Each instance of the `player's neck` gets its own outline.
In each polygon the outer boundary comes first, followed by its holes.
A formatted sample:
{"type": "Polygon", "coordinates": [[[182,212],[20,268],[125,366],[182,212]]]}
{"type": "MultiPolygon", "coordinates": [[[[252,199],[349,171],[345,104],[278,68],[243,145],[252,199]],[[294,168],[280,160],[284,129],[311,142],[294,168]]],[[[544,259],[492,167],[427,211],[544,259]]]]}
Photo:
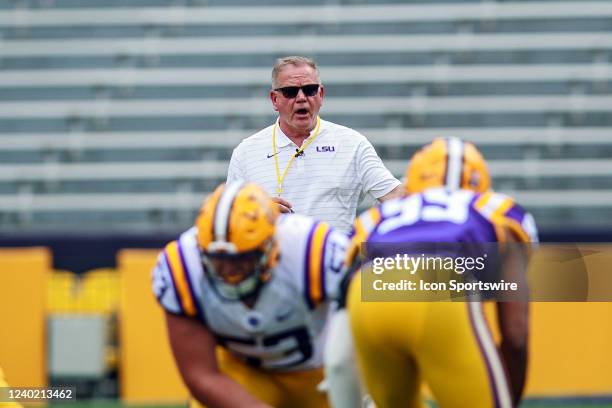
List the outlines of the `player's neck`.
{"type": "Polygon", "coordinates": [[[241,299],[241,301],[243,304],[245,306],[250,309],[253,309],[256,303],[258,298],[257,294],[241,299]]]}

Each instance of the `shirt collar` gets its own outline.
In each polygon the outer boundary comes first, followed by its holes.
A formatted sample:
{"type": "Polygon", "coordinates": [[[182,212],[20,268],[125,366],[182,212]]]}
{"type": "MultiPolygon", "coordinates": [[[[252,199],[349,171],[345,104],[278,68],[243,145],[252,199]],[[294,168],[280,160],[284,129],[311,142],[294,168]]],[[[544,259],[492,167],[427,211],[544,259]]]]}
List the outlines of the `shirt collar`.
{"type": "Polygon", "coordinates": [[[276,145],[278,148],[282,148],[287,146],[293,142],[285,135],[280,126],[279,121],[281,119],[277,119],[277,120],[274,126],[276,127],[276,145]]]}
{"type": "MultiPolygon", "coordinates": [[[[282,148],[288,146],[288,145],[293,143],[284,133],[281,128],[279,122],[280,119],[278,118],[274,126],[276,126],[276,144],[277,148],[282,148]]],[[[313,133],[316,129],[316,127],[309,133],[311,134],[307,137],[311,137],[313,133]]],[[[307,138],[306,137],[305,141],[309,139],[307,138]]],[[[321,126],[322,128],[322,123],[321,126]]]]}

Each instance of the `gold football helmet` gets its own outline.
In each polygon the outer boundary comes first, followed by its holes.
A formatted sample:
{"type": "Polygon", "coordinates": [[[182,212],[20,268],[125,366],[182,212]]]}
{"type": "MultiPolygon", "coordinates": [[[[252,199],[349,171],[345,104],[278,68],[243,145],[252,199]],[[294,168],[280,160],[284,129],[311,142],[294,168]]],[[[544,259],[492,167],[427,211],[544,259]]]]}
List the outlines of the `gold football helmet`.
{"type": "Polygon", "coordinates": [[[405,186],[408,193],[417,193],[429,188],[438,187],[445,187],[450,190],[467,189],[479,192],[485,192],[491,188],[491,180],[487,165],[481,153],[473,144],[457,138],[436,138],[430,143],[424,146],[414,154],[406,171],[405,180],[405,186]]]}
{"type": "Polygon", "coordinates": [[[278,257],[278,246],[274,238],[275,224],[279,214],[278,208],[263,189],[252,183],[236,182],[220,185],[204,203],[196,220],[198,246],[201,252],[205,274],[219,295],[228,300],[240,300],[255,295],[261,287],[262,283],[269,279],[271,270],[276,264],[278,257]]]}

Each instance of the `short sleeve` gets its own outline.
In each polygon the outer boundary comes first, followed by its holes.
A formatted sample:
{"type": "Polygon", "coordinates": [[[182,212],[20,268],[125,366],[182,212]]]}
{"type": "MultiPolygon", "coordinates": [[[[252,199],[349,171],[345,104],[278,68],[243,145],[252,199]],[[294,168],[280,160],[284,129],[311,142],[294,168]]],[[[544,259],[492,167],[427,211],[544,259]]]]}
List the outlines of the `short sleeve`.
{"type": "Polygon", "coordinates": [[[327,299],[337,299],[339,295],[340,287],[342,281],[347,270],[344,268],[344,264],[349,243],[348,237],[344,234],[336,230],[330,229],[325,245],[324,271],[326,292],[327,299]]]}
{"type": "Polygon", "coordinates": [[[228,169],[227,182],[228,184],[232,182],[239,181],[246,181],[246,175],[242,168],[240,161],[240,153],[239,151],[240,145],[234,149],[231,157],[228,169]]]}
{"type": "Polygon", "coordinates": [[[357,150],[356,165],[356,171],[363,187],[363,192],[368,193],[378,199],[388,193],[401,184],[391,173],[385,166],[370,142],[364,137],[360,143],[357,150]]]}
{"type": "Polygon", "coordinates": [[[174,314],[183,314],[173,282],[173,280],[164,251],[163,251],[158,255],[157,262],[152,273],[152,289],[155,296],[162,307],[167,311],[174,314]]]}
{"type": "Polygon", "coordinates": [[[341,281],[345,272],[344,263],[348,246],[348,237],[342,233],[331,228],[327,223],[312,221],[306,234],[304,257],[304,295],[309,308],[313,309],[329,300],[337,297],[341,281]]]}
{"type": "Polygon", "coordinates": [[[479,197],[473,204],[477,211],[496,227],[496,234],[498,234],[498,240],[503,241],[498,232],[500,227],[508,228],[521,242],[530,243],[534,243],[538,242],[538,233],[534,218],[510,197],[500,193],[488,192],[479,197]]]}

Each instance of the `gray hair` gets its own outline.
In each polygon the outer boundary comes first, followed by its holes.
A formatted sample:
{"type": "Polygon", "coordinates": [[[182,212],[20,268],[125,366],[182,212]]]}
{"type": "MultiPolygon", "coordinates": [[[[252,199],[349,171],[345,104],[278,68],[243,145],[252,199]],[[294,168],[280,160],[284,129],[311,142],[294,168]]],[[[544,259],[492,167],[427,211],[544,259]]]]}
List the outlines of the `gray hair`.
{"type": "Polygon", "coordinates": [[[319,80],[319,71],[315,61],[307,57],[301,56],[285,56],[277,59],[272,71],[271,80],[272,78],[272,87],[277,89],[278,85],[277,81],[280,71],[289,65],[298,66],[306,65],[311,67],[315,72],[318,82],[319,80]]]}

